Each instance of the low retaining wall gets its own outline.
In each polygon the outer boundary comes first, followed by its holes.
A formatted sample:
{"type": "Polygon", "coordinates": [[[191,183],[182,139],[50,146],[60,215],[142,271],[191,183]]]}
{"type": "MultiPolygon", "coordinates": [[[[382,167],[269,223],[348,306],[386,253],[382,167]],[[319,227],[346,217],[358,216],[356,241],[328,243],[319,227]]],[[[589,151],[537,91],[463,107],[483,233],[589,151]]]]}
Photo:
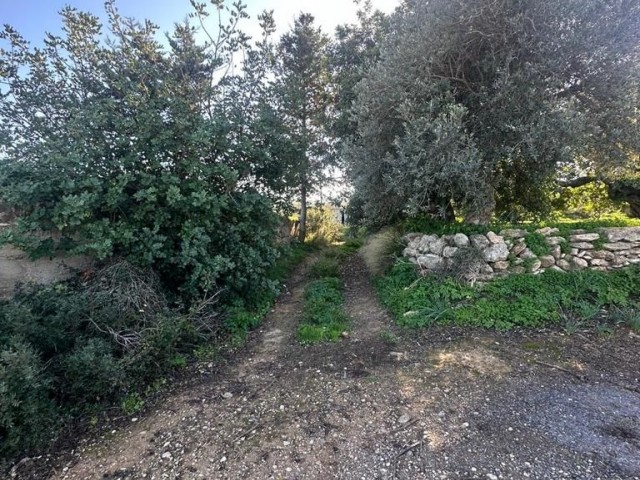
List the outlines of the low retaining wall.
{"type": "Polygon", "coordinates": [[[71,278],[77,271],[91,268],[92,262],[91,258],[78,256],[72,257],[64,257],[44,258],[31,261],[26,253],[12,246],[8,245],[0,248],[0,299],[7,299],[12,297],[15,292],[16,283],[31,283],[48,284],[71,278]]]}
{"type": "Polygon", "coordinates": [[[565,272],[586,269],[591,269],[604,271],[640,263],[640,227],[628,227],[624,228],[605,228],[592,232],[576,230],[566,237],[559,236],[559,229],[545,228],[536,230],[534,235],[524,230],[514,229],[504,230],[497,234],[493,232],[468,236],[464,234],[438,236],[414,233],[406,235],[403,239],[408,243],[403,255],[421,268],[425,273],[450,269],[458,263],[464,263],[465,277],[471,280],[488,280],[513,273],[528,273],[538,274],[548,270],[553,270],[565,272]],[[539,241],[534,250],[545,250],[545,255],[535,255],[527,242],[527,238],[539,241]]]}

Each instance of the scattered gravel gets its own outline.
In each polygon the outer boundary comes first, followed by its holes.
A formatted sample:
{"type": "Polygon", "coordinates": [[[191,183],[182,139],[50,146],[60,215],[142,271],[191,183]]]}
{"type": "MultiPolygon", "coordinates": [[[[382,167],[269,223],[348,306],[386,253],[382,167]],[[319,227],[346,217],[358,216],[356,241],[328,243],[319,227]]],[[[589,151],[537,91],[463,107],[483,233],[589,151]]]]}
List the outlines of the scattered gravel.
{"type": "Polygon", "coordinates": [[[377,302],[361,258],[352,256],[344,266],[345,304],[352,321],[352,333],[339,343],[304,347],[294,340],[308,265],[298,271],[261,329],[253,334],[244,352],[234,357],[228,366],[200,365],[198,376],[138,417],[100,438],[84,438],[75,450],[53,457],[27,460],[14,469],[14,478],[93,479],[403,479],[466,479],[493,480],[550,479],[611,480],[640,478],[640,381],[637,362],[640,357],[640,339],[623,329],[606,338],[583,332],[569,337],[557,331],[496,333],[452,328],[434,328],[423,332],[399,330],[377,302]]]}

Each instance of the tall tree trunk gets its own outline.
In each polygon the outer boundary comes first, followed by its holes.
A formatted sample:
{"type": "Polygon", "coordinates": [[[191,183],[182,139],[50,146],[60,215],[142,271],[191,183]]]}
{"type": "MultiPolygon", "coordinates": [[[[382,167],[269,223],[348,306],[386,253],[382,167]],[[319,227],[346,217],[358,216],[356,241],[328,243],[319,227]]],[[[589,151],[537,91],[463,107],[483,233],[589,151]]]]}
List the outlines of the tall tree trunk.
{"type": "Polygon", "coordinates": [[[299,242],[304,243],[306,236],[307,205],[307,194],[306,175],[303,175],[300,191],[301,191],[301,206],[300,213],[299,236],[299,242]]]}

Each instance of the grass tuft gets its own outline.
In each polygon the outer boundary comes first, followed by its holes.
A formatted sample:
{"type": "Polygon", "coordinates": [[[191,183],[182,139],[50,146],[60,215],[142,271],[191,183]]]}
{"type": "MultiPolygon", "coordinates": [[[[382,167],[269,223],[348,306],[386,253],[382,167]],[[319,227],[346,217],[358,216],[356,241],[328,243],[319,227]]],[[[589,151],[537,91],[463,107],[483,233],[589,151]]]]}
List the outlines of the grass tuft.
{"type": "Polygon", "coordinates": [[[393,263],[396,252],[400,243],[400,237],[398,232],[394,229],[389,228],[372,235],[369,238],[361,249],[360,252],[370,272],[375,276],[383,274],[393,263]]]}
{"type": "Polygon", "coordinates": [[[540,275],[513,275],[493,281],[484,285],[471,286],[453,279],[430,276],[420,278],[412,264],[398,263],[387,274],[376,281],[376,286],[382,301],[393,314],[400,325],[416,328],[425,327],[436,323],[502,329],[518,327],[536,328],[552,324],[562,325],[569,330],[582,325],[596,325],[607,312],[618,312],[618,317],[632,328],[640,322],[640,315],[631,313],[633,302],[637,302],[640,294],[640,269],[634,267],[612,272],[584,271],[567,273],[547,271],[540,275]]]}

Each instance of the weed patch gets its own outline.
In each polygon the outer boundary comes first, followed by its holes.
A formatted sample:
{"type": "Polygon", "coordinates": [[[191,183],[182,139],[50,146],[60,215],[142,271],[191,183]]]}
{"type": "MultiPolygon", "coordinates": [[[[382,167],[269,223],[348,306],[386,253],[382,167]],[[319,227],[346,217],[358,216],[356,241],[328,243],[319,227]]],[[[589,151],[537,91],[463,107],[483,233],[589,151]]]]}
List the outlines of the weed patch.
{"type": "Polygon", "coordinates": [[[388,228],[370,236],[362,248],[361,251],[362,256],[369,270],[375,275],[380,275],[392,265],[396,251],[400,245],[400,238],[398,233],[395,229],[388,228]]]}
{"type": "Polygon", "coordinates": [[[313,343],[325,341],[337,341],[348,327],[348,319],[343,309],[343,296],[341,290],[341,283],[339,278],[330,277],[314,281],[309,284],[305,292],[302,323],[298,331],[298,337],[302,343],[313,343]]]}
{"type": "MultiPolygon", "coordinates": [[[[330,257],[331,256],[326,256],[319,259],[316,263],[311,266],[310,270],[310,274],[311,278],[318,279],[330,277],[339,277],[340,273],[340,264],[338,258],[330,257]]],[[[338,251],[337,249],[334,251],[338,251]]]]}
{"type": "MultiPolygon", "coordinates": [[[[571,330],[567,318],[580,325],[591,324],[602,311],[621,309],[625,318],[633,318],[628,308],[638,297],[640,290],[640,269],[633,268],[611,272],[586,271],[567,273],[548,271],[540,275],[514,275],[495,280],[487,284],[473,287],[450,278],[425,277],[420,278],[411,264],[397,263],[388,274],[377,279],[376,286],[382,301],[393,314],[400,325],[416,328],[428,326],[435,323],[503,329],[518,327],[536,328],[551,324],[563,324],[571,330]]],[[[634,324],[633,320],[624,323],[634,324]]]]}
{"type": "Polygon", "coordinates": [[[315,279],[308,284],[305,291],[301,325],[298,330],[298,337],[301,342],[307,344],[329,341],[336,341],[340,339],[343,333],[348,327],[348,319],[343,309],[342,283],[340,277],[340,264],[339,260],[344,255],[339,248],[334,247],[325,251],[323,255],[310,269],[310,277],[315,279]]]}

